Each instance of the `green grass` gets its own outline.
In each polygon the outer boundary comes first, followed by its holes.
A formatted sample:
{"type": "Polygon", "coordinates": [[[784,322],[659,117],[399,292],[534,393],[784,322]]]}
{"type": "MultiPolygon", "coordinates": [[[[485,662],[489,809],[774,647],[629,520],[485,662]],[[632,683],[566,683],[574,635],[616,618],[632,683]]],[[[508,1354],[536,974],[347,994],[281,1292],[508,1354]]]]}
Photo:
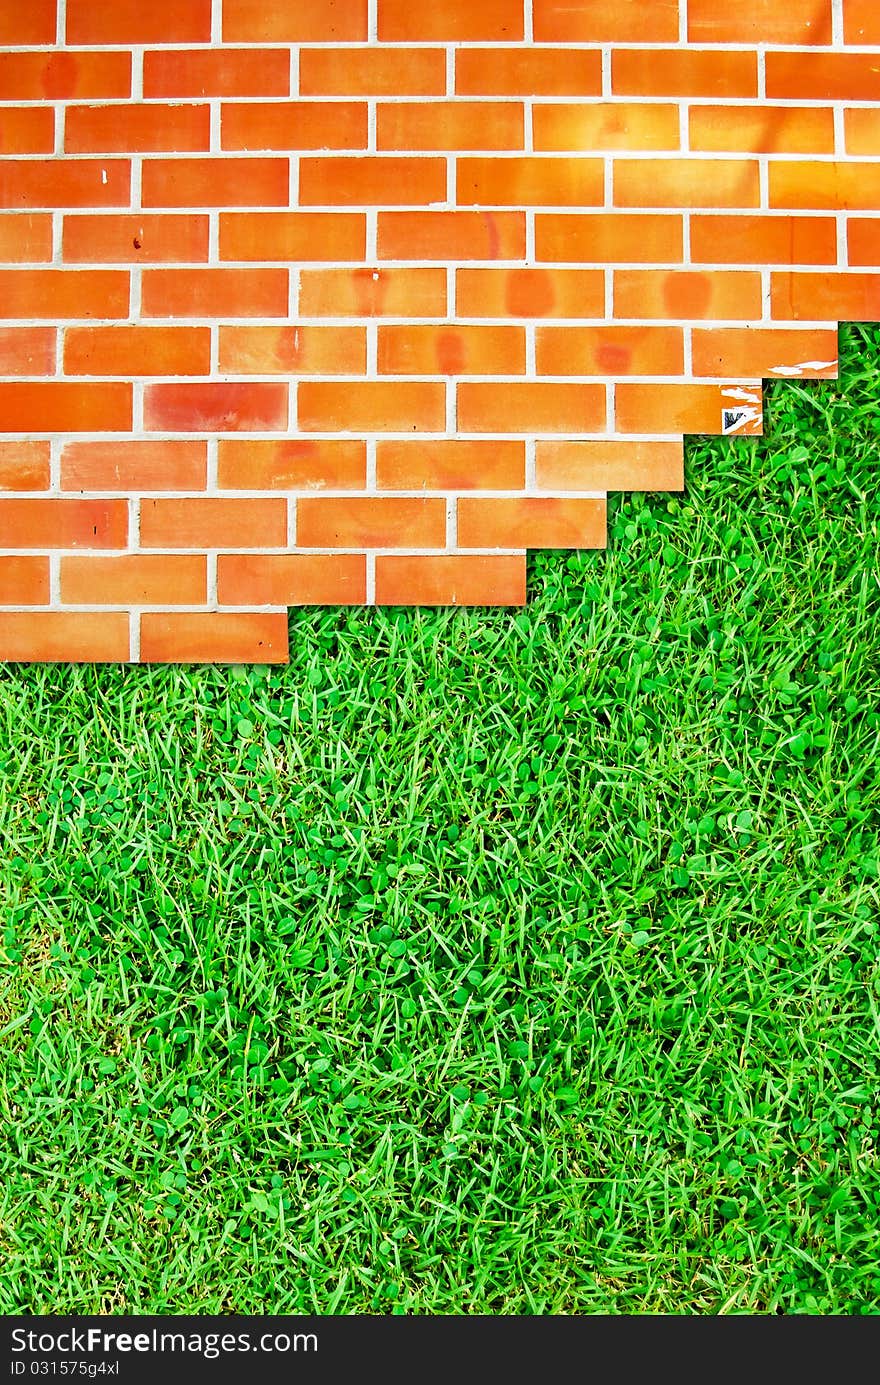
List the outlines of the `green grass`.
{"type": "Polygon", "coordinates": [[[690,443],[686,495],[614,498],[609,552],[534,556],[526,611],[299,610],[292,613],[291,666],[280,669],[7,667],[0,676],[3,760],[0,964],[0,1312],[856,1313],[880,1311],[880,934],[878,927],[878,445],[880,441],[880,329],[848,328],[842,383],[772,385],[767,440],[690,443]]]}

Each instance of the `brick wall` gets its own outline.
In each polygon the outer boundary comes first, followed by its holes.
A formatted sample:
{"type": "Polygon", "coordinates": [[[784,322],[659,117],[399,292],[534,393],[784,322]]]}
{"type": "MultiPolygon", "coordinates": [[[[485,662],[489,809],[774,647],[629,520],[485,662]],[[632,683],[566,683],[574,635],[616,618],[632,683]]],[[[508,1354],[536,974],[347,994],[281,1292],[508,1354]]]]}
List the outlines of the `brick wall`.
{"type": "Polygon", "coordinates": [[[880,3],[872,0],[381,0],[0,0],[0,657],[8,659],[277,661],[286,658],[288,605],[315,603],[522,603],[526,548],[602,546],[607,491],[681,488],[683,434],[761,431],[761,377],[833,376],[838,320],[880,317],[880,3]]]}

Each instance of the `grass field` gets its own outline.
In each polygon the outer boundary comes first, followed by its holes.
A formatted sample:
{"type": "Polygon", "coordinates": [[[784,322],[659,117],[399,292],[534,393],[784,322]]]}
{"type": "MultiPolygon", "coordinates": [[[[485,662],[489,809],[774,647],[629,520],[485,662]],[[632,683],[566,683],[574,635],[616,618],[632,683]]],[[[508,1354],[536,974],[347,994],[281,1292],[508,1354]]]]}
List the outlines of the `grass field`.
{"type": "Polygon", "coordinates": [[[295,610],[286,668],[7,667],[0,672],[2,857],[0,861],[0,1312],[859,1313],[880,1311],[880,1063],[878,521],[880,328],[845,329],[841,383],[772,385],[765,441],[692,440],[685,496],[614,497],[608,553],[535,555],[526,611],[295,610]]]}

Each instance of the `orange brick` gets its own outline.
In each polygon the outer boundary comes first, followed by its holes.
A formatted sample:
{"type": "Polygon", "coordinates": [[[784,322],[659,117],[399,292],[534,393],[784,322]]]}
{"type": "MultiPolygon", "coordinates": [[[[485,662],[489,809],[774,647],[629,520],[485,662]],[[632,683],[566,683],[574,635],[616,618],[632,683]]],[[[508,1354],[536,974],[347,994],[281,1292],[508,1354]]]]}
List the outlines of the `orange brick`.
{"type": "Polygon", "coordinates": [[[861,44],[880,45],[880,14],[874,0],[844,0],[843,6],[844,26],[844,39],[847,44],[861,44]]]}
{"type": "Polygon", "coordinates": [[[240,269],[228,268],[189,269],[158,269],[145,271],[142,280],[142,312],[145,317],[284,317],[288,310],[288,275],[286,270],[269,268],[240,269]]]}
{"type": "Polygon", "coordinates": [[[690,108],[689,140],[691,149],[701,151],[739,153],[833,153],[835,146],[833,114],[831,110],[817,107],[773,107],[764,103],[751,107],[717,106],[695,106],[690,108]]]}
{"type": "Polygon", "coordinates": [[[636,441],[632,442],[547,440],[538,442],[536,450],[536,480],[540,489],[570,491],[679,491],[683,489],[683,445],[679,443],[636,441]]]}
{"type": "Polygon", "coordinates": [[[771,208],[793,209],[880,210],[880,163],[853,163],[809,161],[771,162],[769,172],[769,196],[771,208]]]}
{"type": "Polygon", "coordinates": [[[464,260],[524,259],[526,248],[525,212],[408,211],[404,212],[380,212],[378,216],[378,252],[381,259],[464,260]]]}
{"type": "Polygon", "coordinates": [[[379,150],[427,150],[443,152],[447,150],[521,150],[524,146],[524,118],[522,105],[514,102],[472,102],[457,100],[407,103],[403,102],[379,106],[377,115],[378,145],[379,150]]]}
{"type": "Polygon", "coordinates": [[[464,548],[604,548],[606,543],[606,507],[604,499],[560,497],[526,497],[504,498],[462,497],[458,502],[458,541],[464,548]]]}
{"type": "Polygon", "coordinates": [[[366,336],[364,328],[352,327],[290,326],[220,326],[219,365],[221,372],[236,374],[256,374],[279,373],[294,375],[321,374],[363,374],[366,367],[366,336]]]}
{"type": "Polygon", "coordinates": [[[56,35],[56,0],[32,0],[26,5],[8,5],[0,9],[0,44],[13,46],[36,45],[48,45],[54,43],[56,35]]]}
{"type": "Polygon", "coordinates": [[[47,107],[28,106],[24,107],[0,107],[0,156],[36,153],[51,153],[54,148],[54,134],[55,124],[54,111],[47,107]]]}
{"type": "Polygon", "coordinates": [[[64,217],[62,251],[64,260],[69,263],[121,264],[190,262],[207,261],[209,224],[207,215],[189,215],[136,213],[131,215],[74,215],[64,217]]]}
{"type": "Polygon", "coordinates": [[[409,0],[378,0],[378,35],[380,42],[481,41],[497,41],[510,42],[524,39],[522,0],[481,0],[477,5],[471,0],[433,0],[430,5],[423,8],[414,7],[409,0]]]}
{"type": "Polygon", "coordinates": [[[0,88],[4,100],[80,100],[128,98],[131,94],[131,54],[127,52],[87,52],[75,53],[68,50],[28,53],[20,52],[0,53],[0,88]]]}
{"type": "Polygon", "coordinates": [[[542,375],[624,376],[633,375],[681,375],[684,369],[683,334],[680,328],[603,326],[599,327],[539,327],[536,332],[537,374],[542,375]]]}
{"type": "Polygon", "coordinates": [[[444,316],[446,312],[446,273],[442,268],[412,269],[372,269],[364,268],[318,271],[303,270],[300,277],[300,311],[304,316],[407,317],[415,318],[444,316]]]}
{"type": "MultiPolygon", "coordinates": [[[[496,384],[463,382],[458,385],[458,427],[463,432],[491,433],[544,432],[579,433],[601,431],[606,426],[605,390],[603,385],[539,382],[520,382],[507,384],[501,389],[496,384]]],[[[465,546],[484,546],[479,542],[465,546]]]]}
{"type": "Polygon", "coordinates": [[[375,591],[376,605],[522,606],[526,598],[526,563],[524,555],[379,555],[376,560],[375,591]]]}
{"type": "Polygon", "coordinates": [[[130,383],[76,383],[53,381],[0,383],[0,413],[5,429],[10,432],[60,433],[86,431],[114,432],[130,430],[132,425],[132,388],[130,383]]]}
{"type": "Polygon", "coordinates": [[[642,0],[570,0],[534,0],[534,31],[537,42],[613,43],[628,42],[676,42],[679,35],[678,0],[652,0],[648,6],[642,0]]]}
{"type": "Polygon", "coordinates": [[[655,262],[668,264],[681,261],[683,256],[683,222],[681,216],[647,213],[543,214],[535,215],[536,256],[538,260],[593,264],[655,262]]]}
{"type": "Polygon", "coordinates": [[[126,662],[130,656],[129,619],[127,613],[63,612],[6,612],[0,613],[0,659],[7,661],[50,662],[126,662]]]}
{"type": "Polygon", "coordinates": [[[713,318],[724,320],[751,320],[762,316],[762,295],[760,275],[756,272],[633,270],[618,270],[614,277],[614,299],[616,316],[626,319],[664,319],[672,322],[713,318]]]}
{"type": "Polygon", "coordinates": [[[286,206],[289,200],[289,167],[286,158],[242,158],[191,158],[147,160],[142,169],[143,204],[150,207],[231,206],[286,206]]]}
{"type": "Polygon", "coordinates": [[[704,384],[652,384],[620,383],[616,389],[616,422],[618,430],[624,433],[720,434],[732,430],[725,426],[725,413],[743,413],[743,423],[734,431],[751,435],[760,433],[761,386],[723,386],[704,384]]]}
{"type": "Polygon", "coordinates": [[[144,399],[145,425],[148,429],[191,432],[226,431],[275,431],[288,428],[288,386],[282,383],[211,383],[153,384],[146,386],[144,399]]]}
{"type": "Polygon", "coordinates": [[[827,44],[832,43],[831,0],[789,0],[782,6],[778,0],[737,0],[735,5],[726,5],[717,0],[689,0],[688,17],[688,38],[690,42],[701,43],[784,44],[788,45],[827,44]]]}
{"type": "Polygon", "coordinates": [[[417,205],[446,201],[446,164],[443,158],[413,158],[389,156],[337,157],[303,157],[300,162],[300,201],[302,205],[417,205]]]}
{"type": "Polygon", "coordinates": [[[0,558],[0,605],[37,605],[48,604],[50,597],[49,562],[47,557],[8,556],[0,558]]]}
{"type": "Polygon", "coordinates": [[[757,376],[764,377],[833,378],[837,375],[838,348],[836,332],[819,330],[805,331],[778,329],[728,329],[698,329],[693,332],[693,367],[695,375],[721,378],[757,376]]]}
{"type": "Polygon", "coordinates": [[[380,326],[378,333],[378,369],[380,374],[417,375],[502,375],[525,373],[525,333],[523,328],[508,326],[475,326],[450,323],[441,325],[414,325],[408,324],[380,326]]]}
{"type": "Polygon", "coordinates": [[[210,113],[208,105],[161,105],[157,103],[69,106],[65,119],[65,150],[69,153],[114,152],[173,152],[192,150],[208,150],[210,142],[210,113]]]}
{"type": "Polygon", "coordinates": [[[445,385],[439,382],[349,382],[343,383],[304,381],[298,386],[298,424],[302,431],[364,432],[411,431],[442,431],[445,425],[445,385]]]}
{"type": "Polygon", "coordinates": [[[791,321],[803,320],[840,322],[877,321],[880,317],[880,273],[835,273],[781,272],[771,274],[771,310],[773,319],[791,321]]]}
{"type": "Polygon", "coordinates": [[[50,446],[48,442],[36,441],[0,441],[0,491],[26,491],[47,489],[50,482],[50,446]]]}
{"type": "Polygon", "coordinates": [[[300,55],[300,90],[303,96],[324,95],[392,96],[442,95],[446,89],[446,58],[443,49],[414,48],[409,50],[396,48],[348,48],[303,49],[300,55]]]}
{"type": "Polygon", "coordinates": [[[24,214],[0,214],[0,263],[29,263],[46,262],[52,258],[52,219],[50,214],[28,213],[24,214]]]}
{"type": "Polygon", "coordinates": [[[222,49],[148,51],[144,56],[143,91],[146,98],[285,96],[290,94],[290,54],[282,49],[222,49]]]}
{"type": "Polygon", "coordinates": [[[351,497],[300,498],[297,503],[297,544],[302,547],[322,548],[326,547],[359,548],[444,547],[446,531],[446,504],[443,498],[351,497]]]}
{"type": "Polygon", "coordinates": [[[280,497],[257,499],[221,498],[200,496],[192,498],[149,498],[141,501],[140,540],[143,548],[177,549],[235,547],[257,548],[284,547],[287,542],[287,501],[280,497]]]}
{"type": "Polygon", "coordinates": [[[61,484],[64,491],[89,490],[130,492],[155,491],[189,491],[206,489],[207,451],[205,441],[161,440],[126,440],[111,442],[86,442],[68,443],[63,448],[61,462],[61,484]]]}
{"type": "Polygon", "coordinates": [[[529,318],[533,317],[586,318],[602,317],[605,305],[605,278],[603,270],[557,269],[461,269],[456,274],[456,303],[458,314],[469,317],[529,318]]]}
{"type": "Polygon", "coordinates": [[[600,205],[604,199],[604,167],[601,160],[585,158],[551,158],[537,157],[460,158],[457,164],[457,201],[463,205],[492,205],[496,206],[533,205],[575,206],[600,205]]]}
{"type": "Polygon", "coordinates": [[[211,0],[188,0],[182,5],[179,0],[151,0],[147,6],[140,0],[67,0],[67,43],[74,45],[102,45],[164,43],[208,43],[211,37],[211,0]]]}
{"type": "Polygon", "coordinates": [[[751,216],[695,216],[691,218],[691,252],[694,263],[758,265],[787,264],[835,264],[837,260],[837,225],[832,218],[772,216],[762,215],[751,216]]]}
{"type": "Polygon", "coordinates": [[[363,489],[366,482],[366,445],[362,439],[309,439],[289,437],[277,440],[220,439],[218,446],[218,465],[217,484],[221,489],[264,490],[363,489]]]}
{"type": "Polygon", "coordinates": [[[94,317],[113,318],[127,316],[129,304],[129,278],[127,273],[101,270],[76,272],[60,270],[41,269],[37,270],[0,270],[0,317],[57,319],[94,317]]]}
{"type": "Polygon", "coordinates": [[[457,49],[455,58],[456,94],[463,95],[556,96],[593,96],[602,92],[602,59],[599,50],[545,49],[525,47],[496,49],[474,48],[457,49]]]}
{"type": "Polygon", "coordinates": [[[614,161],[614,201],[617,206],[628,207],[720,208],[731,207],[757,207],[760,201],[758,161],[734,159],[655,158],[619,160],[614,161]]]}
{"type": "Polygon", "coordinates": [[[583,152],[607,150],[644,150],[677,151],[680,147],[679,107],[671,102],[662,104],[615,102],[536,105],[533,112],[534,146],[537,151],[562,151],[583,152]]]}
{"type": "Polygon", "coordinates": [[[848,262],[851,267],[868,267],[880,265],[880,219],[868,219],[850,218],[847,228],[848,262]]]}
{"type": "Polygon", "coordinates": [[[757,58],[754,52],[699,50],[679,47],[672,49],[620,49],[612,53],[612,92],[616,95],[638,95],[656,98],[663,96],[684,97],[756,97],[758,93],[757,78],[757,58]]]}
{"type": "Polygon", "coordinates": [[[366,601],[366,562],[363,554],[272,554],[268,555],[222,554],[217,558],[218,598],[223,605],[360,605],[366,601]]]}
{"type": "Polygon", "coordinates": [[[66,557],[61,560],[61,598],[63,602],[73,604],[120,605],[168,605],[205,603],[207,596],[207,563],[204,555],[155,555],[127,554],[116,556],[88,557],[66,557]]]}
{"type": "Polygon", "coordinates": [[[288,212],[259,213],[219,213],[220,260],[266,262],[275,260],[305,262],[311,261],[362,260],[365,252],[366,218],[362,213],[288,212]]]}
{"type": "Polygon", "coordinates": [[[377,443],[377,486],[385,490],[418,490],[521,489],[525,483],[525,454],[523,442],[516,440],[483,440],[451,439],[418,441],[383,439],[377,443]]]}
{"type": "Polygon", "coordinates": [[[874,56],[866,53],[768,52],[766,56],[766,85],[768,98],[859,101],[876,101],[880,96],[880,66],[874,56]]]}
{"type": "Polygon", "coordinates": [[[226,150],[367,149],[367,107],[365,102],[326,102],[322,101],[264,102],[253,103],[236,102],[223,105],[221,125],[221,146],[226,150]]]}
{"type": "Polygon", "coordinates": [[[336,43],[368,39],[367,0],[274,0],[270,5],[264,0],[223,0],[223,38],[225,42],[310,43],[336,43]]]}
{"type": "Polygon", "coordinates": [[[844,111],[846,152],[851,155],[870,157],[880,155],[880,110],[873,108],[851,108],[844,111]]]}
{"type": "Polygon", "coordinates": [[[0,207],[17,209],[31,207],[100,207],[128,206],[130,199],[131,172],[129,160],[92,160],[79,159],[70,161],[56,160],[38,160],[6,161],[0,165],[0,207]]]}
{"type": "Polygon", "coordinates": [[[201,375],[210,373],[210,330],[206,327],[174,328],[131,326],[69,328],[65,333],[64,352],[64,372],[69,375],[107,376],[201,375]]]}
{"type": "Polygon", "coordinates": [[[69,548],[112,549],[125,548],[128,538],[128,505],[125,499],[5,499],[0,499],[0,547],[20,549],[65,549],[69,548]]]}
{"type": "Polygon", "coordinates": [[[0,327],[0,376],[28,376],[53,374],[55,369],[56,335],[54,328],[42,327],[36,328],[0,327]]]}
{"type": "Polygon", "coordinates": [[[141,617],[140,659],[144,662],[162,663],[179,662],[210,663],[286,663],[288,659],[288,619],[286,613],[145,613],[141,617]]]}

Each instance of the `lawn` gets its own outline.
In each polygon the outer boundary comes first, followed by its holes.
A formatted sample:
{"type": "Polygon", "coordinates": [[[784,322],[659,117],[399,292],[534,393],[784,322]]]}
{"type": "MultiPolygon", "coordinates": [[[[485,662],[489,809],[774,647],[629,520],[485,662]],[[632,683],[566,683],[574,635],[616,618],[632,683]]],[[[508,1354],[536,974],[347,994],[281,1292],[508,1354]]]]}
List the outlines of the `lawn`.
{"type": "Polygon", "coordinates": [[[0,1313],[859,1313],[880,1311],[880,1063],[878,523],[880,328],[845,329],[842,382],[770,385],[765,440],[691,440],[685,496],[613,497],[608,553],[533,555],[527,610],[297,610],[291,613],[291,664],[284,668],[6,666],[0,673],[2,859],[0,863],[0,1313]]]}

